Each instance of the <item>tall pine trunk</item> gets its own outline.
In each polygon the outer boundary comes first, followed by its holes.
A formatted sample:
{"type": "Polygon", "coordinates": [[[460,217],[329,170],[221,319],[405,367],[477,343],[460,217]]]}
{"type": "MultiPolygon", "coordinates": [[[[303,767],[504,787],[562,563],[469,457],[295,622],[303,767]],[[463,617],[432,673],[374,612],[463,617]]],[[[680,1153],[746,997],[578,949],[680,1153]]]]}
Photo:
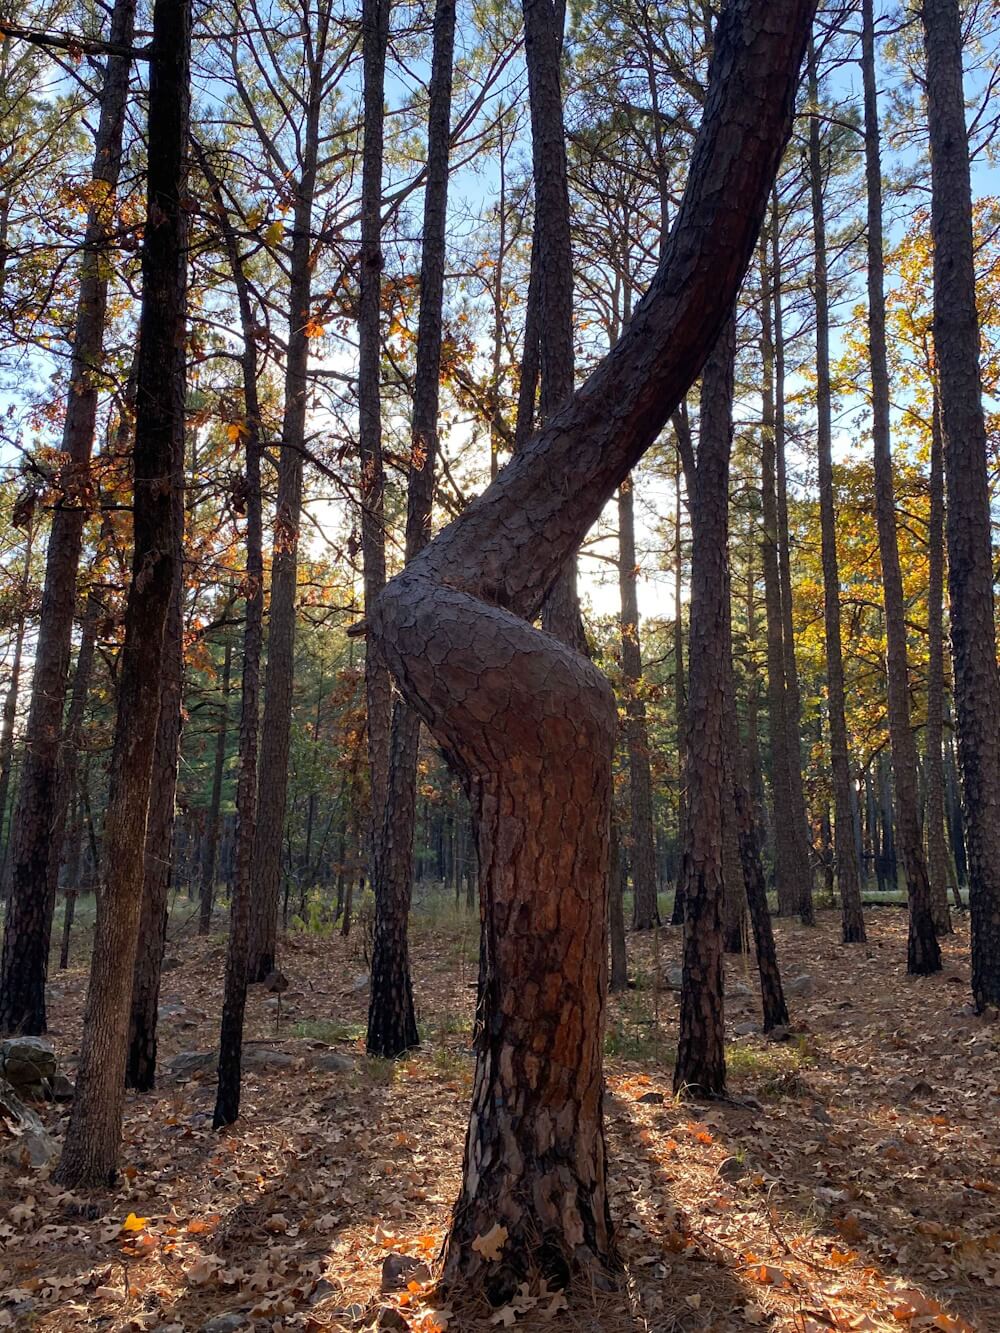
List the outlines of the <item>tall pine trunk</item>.
{"type": "Polygon", "coordinates": [[[206,846],[200,886],[199,921],[199,935],[209,934],[213,908],[218,859],[221,803],[228,731],[232,649],[231,639],[227,637],[225,644],[221,686],[221,716],[216,741],[216,747],[206,833],[206,846]]]}
{"type": "MultiPolygon", "coordinates": [[[[455,0],[436,0],[430,96],[416,369],[415,373],[405,553],[409,561],[425,547],[430,538],[438,438],[439,385],[441,357],[452,77],[456,9],[455,0]]],[[[392,712],[387,793],[379,852],[375,862],[375,914],[367,1040],[370,1054],[393,1057],[418,1044],[409,964],[407,930],[413,875],[417,757],[421,722],[418,714],[398,698],[392,712]]]]}
{"type": "Polygon", "coordinates": [[[259,781],[251,872],[250,982],[261,981],[275,968],[286,810],[294,676],[297,581],[308,391],[309,325],[314,265],[312,227],[313,202],[316,188],[329,10],[322,5],[316,14],[317,27],[308,46],[308,95],[302,137],[301,171],[294,185],[293,233],[291,246],[285,390],[274,529],[263,719],[260,734],[259,781]]]}
{"type": "Polygon", "coordinates": [[[904,595],[897,537],[890,429],[890,394],[886,343],[881,169],[875,59],[873,0],[862,0],[862,62],[864,83],[868,245],[869,348],[871,360],[875,502],[883,583],[887,652],[888,712],[896,807],[896,830],[906,876],[909,911],[907,969],[910,974],[926,974],[940,969],[940,955],[931,908],[931,895],[920,820],[916,745],[911,725],[904,595]]]}
{"type": "Polygon", "coordinates": [[[927,795],[925,813],[928,861],[934,922],[938,935],[953,933],[948,902],[949,862],[945,826],[945,780],[943,746],[945,677],[944,656],[944,495],[943,448],[938,395],[934,394],[929,489],[928,566],[928,638],[927,705],[924,759],[927,795]]]}
{"type": "Polygon", "coordinates": [[[735,337],[735,320],[729,319],[705,367],[701,395],[701,419],[697,459],[689,455],[685,460],[686,486],[691,497],[692,547],[689,652],[690,682],[687,717],[686,783],[689,805],[682,854],[682,880],[685,909],[680,1027],[674,1077],[674,1090],[713,1096],[725,1093],[723,941],[724,835],[727,778],[732,774],[724,753],[725,694],[728,611],[728,515],[735,337]]]}
{"type": "MultiPolygon", "coordinates": [[[[46,570],[18,799],[11,838],[11,882],[0,971],[0,1032],[45,1032],[45,990],[53,903],[50,899],[49,859],[60,854],[53,838],[59,782],[59,747],[69,666],[83,528],[93,503],[90,467],[99,397],[104,381],[103,352],[110,268],[107,251],[117,221],[114,203],[122,161],[122,145],[131,61],[124,55],[107,56],[92,171],[95,199],[87,216],[61,449],[68,459],[57,479],[60,496],[53,515],[46,556],[46,570]]],[[[135,17],[135,0],[115,0],[108,37],[116,47],[131,47],[135,17]]]]}
{"type": "Polygon", "coordinates": [[[1000,674],[997,667],[987,441],[983,414],[968,141],[964,111],[961,11],[957,0],[924,0],[921,9],[927,64],[927,91],[932,171],[932,231],[934,243],[934,338],[938,373],[947,493],[947,528],[951,631],[957,728],[964,794],[972,947],[972,992],[977,1009],[1000,1005],[1000,730],[1000,674]]]}
{"type": "Polygon", "coordinates": [[[642,693],[642,667],[637,590],[633,481],[630,477],[620,489],[618,499],[619,531],[619,554],[618,571],[621,606],[620,621],[623,687],[625,695],[625,732],[629,766],[630,828],[630,860],[633,890],[633,929],[648,930],[659,924],[656,865],[653,832],[653,813],[649,739],[645,703],[642,693]]]}
{"type": "Polygon", "coordinates": [[[824,610],[830,749],[834,796],[834,855],[841,902],[842,936],[844,943],[863,942],[866,937],[855,843],[851,795],[851,766],[845,709],[845,690],[841,627],[840,580],[837,544],[832,454],[832,414],[829,335],[829,292],[818,80],[814,45],[809,54],[809,99],[815,113],[811,118],[809,159],[814,238],[813,288],[816,310],[817,447],[824,599],[824,610]]]}
{"type": "MultiPolygon", "coordinates": [[[[183,586],[181,562],[179,562],[165,630],[161,660],[160,707],[153,761],[151,797],[145,839],[142,898],[131,998],[126,1086],[147,1092],[155,1086],[159,997],[168,917],[168,895],[172,877],[176,790],[180,747],[183,689],[183,586]]],[[[175,521],[183,526],[183,508],[179,491],[176,498],[181,510],[175,521]]]]}
{"type": "MultiPolygon", "coordinates": [[[[32,552],[36,528],[30,519],[26,533],[24,563],[19,589],[19,603],[7,690],[4,698],[0,728],[0,838],[3,837],[10,785],[14,746],[14,733],[20,687],[23,650],[27,623],[27,597],[30,583],[32,552]]],[[[2,855],[0,855],[0,888],[4,883],[10,838],[4,838],[2,855]]]]}
{"type": "Polygon", "coordinates": [[[143,244],[143,282],[133,459],[133,572],[126,606],[115,731],[104,834],[104,882],[100,895],[75,1097],[56,1178],[67,1187],[106,1186],[116,1175],[122,1124],[130,997],[140,912],[144,845],[160,698],[160,664],[165,626],[181,553],[177,492],[183,487],[187,246],[186,171],[189,102],[190,0],[156,0],[153,16],[153,49],[150,67],[147,218],[143,244]]]}

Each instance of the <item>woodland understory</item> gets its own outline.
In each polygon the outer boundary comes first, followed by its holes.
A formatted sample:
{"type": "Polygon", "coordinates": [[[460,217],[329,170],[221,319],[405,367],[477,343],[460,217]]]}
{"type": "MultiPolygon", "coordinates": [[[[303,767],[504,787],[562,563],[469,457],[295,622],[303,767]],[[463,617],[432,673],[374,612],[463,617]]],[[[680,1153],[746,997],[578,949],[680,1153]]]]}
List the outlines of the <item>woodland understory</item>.
{"type": "MultiPolygon", "coordinates": [[[[386,1305],[400,1310],[413,1330],[535,1329],[725,1331],[758,1328],[813,1333],[829,1330],[994,1329],[1000,1325],[1000,1177],[995,1123],[1000,1103],[1000,1032],[968,1012],[967,922],[944,942],[944,971],[927,979],[904,975],[905,914],[896,906],[870,910],[868,944],[844,946],[835,913],[821,909],[816,931],[778,920],[777,945],[788,980],[810,977],[808,993],[789,997],[797,1034],[779,1042],[735,1032],[755,1019],[759,1003],[753,968],[744,956],[726,959],[730,1101],[673,1100],[671,1084],[678,1001],[668,979],[681,954],[678,929],[661,930],[657,974],[653,938],[633,939],[636,988],[611,1003],[606,1091],[612,1209],[624,1266],[619,1293],[599,1293],[580,1286],[547,1298],[540,1274],[504,1315],[459,1293],[436,1303],[431,1285],[379,1296],[382,1263],[394,1251],[434,1263],[457,1188],[473,1066],[470,1038],[477,959],[476,920],[446,906],[414,921],[413,962],[424,1043],[403,1062],[374,1061],[363,1053],[368,996],[355,985],[365,968],[363,937],[291,935],[282,949],[291,986],[277,1006],[257,989],[248,1014],[248,1037],[295,1060],[291,1067],[248,1073],[241,1122],[220,1136],[211,1129],[213,1070],[179,1081],[167,1072],[153,1094],[130,1096],[125,1112],[124,1178],[117,1190],[79,1196],[54,1184],[48,1174],[0,1166],[0,1328],[195,1331],[222,1313],[240,1312],[247,1328],[336,1333],[367,1326],[386,1305]],[[308,1058],[333,1050],[350,1060],[350,1072],[310,1072],[308,1058]],[[139,1231],[122,1230],[129,1216],[144,1220],[139,1231]]],[[[217,972],[225,937],[193,938],[191,904],[181,898],[173,911],[167,955],[182,962],[164,978],[163,1069],[179,1051],[209,1048],[219,1030],[217,972]]],[[[52,1034],[69,1063],[79,1042],[88,932],[82,931],[79,960],[52,987],[52,1034]]]]}
{"type": "Polygon", "coordinates": [[[0,6],[0,1327],[146,1330],[575,1328],[997,1331],[1000,1281],[1000,697],[996,589],[1000,416],[1000,7],[991,0],[520,0],[34,0],[0,6]]]}

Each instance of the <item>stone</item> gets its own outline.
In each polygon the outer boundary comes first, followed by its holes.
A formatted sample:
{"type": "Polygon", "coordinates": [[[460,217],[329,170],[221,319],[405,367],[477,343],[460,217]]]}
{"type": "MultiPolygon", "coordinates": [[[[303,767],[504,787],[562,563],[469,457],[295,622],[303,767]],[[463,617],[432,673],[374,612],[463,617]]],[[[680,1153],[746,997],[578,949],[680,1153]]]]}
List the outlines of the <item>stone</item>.
{"type": "Polygon", "coordinates": [[[75,1097],[75,1084],[65,1075],[58,1071],[48,1082],[48,1095],[51,1100],[58,1102],[69,1102],[75,1097]]]}
{"type": "Polygon", "coordinates": [[[60,1149],[58,1142],[48,1133],[37,1113],[25,1106],[10,1083],[0,1079],[0,1133],[5,1141],[3,1145],[3,1155],[18,1165],[39,1168],[49,1165],[58,1157],[60,1149]]]}
{"type": "Polygon", "coordinates": [[[167,972],[179,969],[183,965],[181,959],[175,956],[171,956],[164,958],[161,967],[161,972],[167,972]]]}
{"type": "Polygon", "coordinates": [[[739,998],[746,999],[752,997],[752,991],[748,986],[740,982],[735,982],[725,990],[725,998],[739,998]]]}
{"type": "Polygon", "coordinates": [[[351,985],[350,990],[356,993],[361,993],[368,989],[370,982],[370,974],[366,973],[360,975],[355,978],[351,985]]]}
{"type": "Polygon", "coordinates": [[[331,1051],[308,1056],[308,1064],[310,1068],[321,1071],[342,1073],[353,1072],[355,1068],[354,1061],[336,1051],[331,1051]]]}
{"type": "Polygon", "coordinates": [[[747,1021],[736,1025],[734,1029],[734,1035],[739,1037],[751,1035],[755,1033],[759,1030],[758,1026],[755,1022],[747,1021]]]}
{"type": "Polygon", "coordinates": [[[735,1181],[747,1174],[746,1163],[732,1156],[725,1159],[719,1166],[717,1172],[718,1176],[728,1181],[735,1181]]]}
{"type": "Polygon", "coordinates": [[[405,1289],[410,1282],[423,1283],[429,1281],[431,1275],[429,1266],[412,1256],[397,1252],[392,1252],[383,1260],[381,1279],[381,1291],[385,1293],[405,1289]]]}
{"type": "Polygon", "coordinates": [[[664,1103],[665,1099],[663,1092],[650,1091],[642,1095],[638,1100],[639,1104],[659,1105],[664,1103]]]}
{"type": "Polygon", "coordinates": [[[667,968],[665,979],[665,984],[669,989],[678,990],[682,989],[683,975],[683,968],[679,965],[673,965],[667,968]]]}
{"type": "Polygon", "coordinates": [[[375,1327],[380,1330],[399,1330],[404,1331],[409,1329],[409,1325],[402,1313],[394,1307],[384,1306],[379,1310],[376,1320],[375,1327]]]}
{"type": "Polygon", "coordinates": [[[243,1049],[241,1063],[243,1069],[254,1070],[259,1072],[277,1069],[290,1069],[296,1064],[295,1056],[283,1051],[259,1046],[248,1046],[243,1049]]]}
{"type": "Polygon", "coordinates": [[[776,1042],[783,1042],[789,1039],[792,1031],[788,1025],[776,1025],[766,1034],[769,1040],[776,1042]]]}
{"type": "Polygon", "coordinates": [[[178,1079],[191,1078],[198,1074],[203,1073],[217,1066],[218,1060],[217,1051],[183,1051],[175,1055],[170,1062],[169,1069],[172,1076],[178,1079]]]}
{"type": "Polygon", "coordinates": [[[784,984],[784,991],[788,994],[802,996],[807,996],[811,994],[813,990],[813,979],[811,975],[807,974],[803,974],[793,978],[784,984]]]}
{"type": "Polygon", "coordinates": [[[7,1039],[0,1043],[0,1076],[16,1089],[39,1084],[53,1077],[57,1067],[56,1053],[50,1041],[36,1036],[20,1036],[7,1039]]]}
{"type": "Polygon", "coordinates": [[[215,1316],[201,1326],[201,1333],[231,1333],[235,1330],[248,1327],[247,1315],[239,1311],[231,1311],[215,1316]]]}

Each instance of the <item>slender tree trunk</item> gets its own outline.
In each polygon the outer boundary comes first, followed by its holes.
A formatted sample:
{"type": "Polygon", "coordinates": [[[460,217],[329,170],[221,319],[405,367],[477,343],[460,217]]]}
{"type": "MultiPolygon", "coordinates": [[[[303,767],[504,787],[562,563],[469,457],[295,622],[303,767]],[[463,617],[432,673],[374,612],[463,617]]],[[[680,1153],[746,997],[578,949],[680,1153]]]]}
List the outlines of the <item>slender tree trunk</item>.
{"type": "Polygon", "coordinates": [[[782,276],[780,245],[780,214],[775,193],[772,211],[770,240],[773,281],[774,393],[776,496],[778,578],[780,594],[781,635],[784,676],[786,748],[790,802],[789,837],[794,854],[796,894],[794,908],[805,925],[815,924],[812,894],[812,870],[809,852],[808,821],[802,772],[801,710],[792,607],[791,565],[786,466],[785,391],[785,365],[782,276]]]}
{"type": "Polygon", "coordinates": [[[628,963],[626,945],[623,898],[624,890],[618,820],[612,808],[610,827],[609,874],[609,914],[610,966],[609,989],[612,994],[622,993],[628,988],[628,963]]]}
{"type": "Polygon", "coordinates": [[[928,863],[935,928],[939,935],[953,933],[948,902],[949,864],[945,827],[945,782],[943,749],[945,673],[944,664],[944,494],[943,445],[938,402],[936,393],[933,411],[929,488],[930,496],[929,531],[927,708],[924,758],[927,788],[926,818],[928,863]]]}
{"type": "Polygon", "coordinates": [[[764,580],[767,663],[767,690],[775,860],[775,879],[779,912],[786,916],[794,914],[798,906],[800,870],[792,822],[787,813],[792,809],[787,740],[785,673],[782,624],[775,462],[774,348],[768,259],[766,241],[761,240],[763,396],[761,471],[762,507],[762,563],[764,580]]]}
{"type": "Polygon", "coordinates": [[[220,725],[216,740],[212,785],[206,835],[206,853],[202,871],[200,893],[199,934],[208,935],[211,925],[218,857],[221,803],[228,731],[232,649],[231,639],[227,638],[225,645],[221,687],[222,704],[220,725]]]}
{"type": "Polygon", "coordinates": [[[726,778],[729,774],[723,743],[728,611],[728,509],[736,321],[729,319],[704,369],[701,397],[701,423],[697,459],[685,458],[686,486],[691,497],[692,551],[690,622],[690,687],[687,718],[687,786],[689,805],[682,860],[685,912],[680,1027],[674,1078],[674,1091],[714,1096],[725,1092],[723,943],[722,928],[726,778]]]}
{"type": "Polygon", "coordinates": [[[930,888],[919,814],[916,742],[911,727],[904,596],[897,538],[890,432],[890,398],[885,326],[884,270],[882,227],[882,191],[875,58],[873,0],[863,0],[862,60],[865,96],[865,133],[868,223],[869,342],[872,374],[873,437],[876,511],[883,582],[887,648],[888,713],[895,790],[897,834],[905,869],[909,907],[907,969],[910,974],[926,974],[940,969],[940,953],[933,922],[930,888]]]}
{"type": "MultiPolygon", "coordinates": [[[[675,501],[674,610],[673,633],[674,667],[674,704],[678,781],[678,849],[683,845],[687,815],[686,766],[686,693],[682,612],[682,584],[681,461],[679,450],[676,459],[675,482],[675,501]]],[[[684,919],[684,899],[680,857],[679,856],[671,921],[671,926],[682,926],[684,919]]]]}
{"type": "Polygon", "coordinates": [[[633,890],[633,930],[648,930],[659,924],[656,868],[653,829],[652,789],[649,743],[645,703],[642,693],[642,668],[637,591],[637,566],[635,544],[633,483],[630,477],[620,489],[618,499],[619,529],[619,585],[621,602],[620,621],[622,674],[625,697],[625,732],[629,763],[630,831],[629,843],[633,890]]]}
{"type": "MultiPolygon", "coordinates": [[[[429,116],[416,370],[415,374],[405,556],[410,561],[425,547],[430,538],[438,438],[438,421],[453,56],[456,12],[455,0],[436,0],[429,116]]],[[[385,1057],[394,1057],[419,1043],[409,965],[407,930],[411,896],[416,805],[416,781],[420,717],[398,698],[392,713],[387,797],[381,834],[380,854],[375,863],[375,917],[367,1040],[368,1052],[385,1057]]]]}
{"type": "MultiPolygon", "coordinates": [[[[108,293],[108,246],[111,232],[117,225],[114,203],[122,160],[122,138],[128,95],[130,59],[112,54],[106,60],[92,172],[95,198],[88,214],[81,265],[62,448],[68,460],[57,478],[59,498],[54,510],[46,555],[46,569],[17,807],[11,837],[12,876],[0,970],[0,1032],[45,1032],[45,995],[51,916],[48,905],[49,866],[57,798],[60,736],[71,649],[77,578],[84,525],[92,504],[91,458],[99,396],[104,380],[103,345],[108,293]]],[[[108,36],[116,47],[132,46],[136,0],[115,0],[108,36]]]]}
{"type": "MultiPolygon", "coordinates": [[[[161,659],[160,704],[152,771],[152,794],[145,834],[142,900],[132,987],[125,1086],[147,1092],[155,1086],[159,995],[168,917],[168,896],[172,876],[176,789],[182,720],[183,682],[183,566],[179,560],[164,636],[161,659]]],[[[180,511],[176,520],[181,529],[184,521],[182,498],[179,490],[176,499],[180,511]]]]}
{"type": "MultiPolygon", "coordinates": [[[[537,278],[540,382],[539,419],[543,424],[569,401],[574,388],[573,269],[565,135],[560,71],[563,39],[564,6],[549,0],[522,0],[531,123],[535,214],[533,244],[539,255],[539,266],[533,270],[537,278]]],[[[588,650],[579,606],[575,555],[551,588],[542,610],[542,627],[586,655],[588,650]]]]}
{"type": "MultiPolygon", "coordinates": [[[[381,210],[384,145],[384,86],[391,0],[362,0],[364,132],[362,174],[360,282],[358,321],[359,347],[359,451],[361,468],[362,544],[365,610],[367,614],[385,585],[386,576],[380,374],[381,346],[381,294],[383,259],[381,244],[381,210]]],[[[368,639],[365,667],[367,728],[371,799],[368,864],[371,882],[378,882],[378,862],[383,824],[387,811],[392,699],[390,676],[374,642],[368,639]]]]}
{"type": "Polygon", "coordinates": [[[75,1098],[56,1177],[66,1187],[106,1186],[116,1175],[122,1122],[130,995],[141,901],[143,855],[159,704],[159,664],[180,549],[178,491],[183,487],[187,214],[184,204],[189,101],[190,8],[188,0],[157,0],[153,14],[153,56],[150,63],[147,218],[143,246],[143,298],[140,319],[133,481],[134,544],[131,582],[127,602],[105,830],[104,884],[100,896],[75,1098]]]}
{"type": "Polygon", "coordinates": [[[997,665],[986,431],[983,417],[968,140],[964,112],[961,11],[957,0],[924,0],[921,9],[927,64],[927,89],[932,171],[932,224],[935,282],[934,332],[948,496],[947,519],[950,613],[958,739],[965,803],[972,958],[972,992],[977,1009],[1000,1005],[1000,731],[1000,673],[997,665]]]}
{"type": "MultiPolygon", "coordinates": [[[[4,700],[0,725],[0,837],[3,836],[8,802],[14,745],[14,733],[19,692],[23,650],[27,621],[27,597],[30,585],[31,559],[36,528],[29,523],[26,535],[24,563],[19,590],[19,609],[14,635],[14,641],[9,680],[4,700]]],[[[4,880],[9,848],[9,836],[4,838],[3,853],[0,859],[0,886],[4,880]]]]}
{"type": "Polygon", "coordinates": [[[309,47],[308,98],[302,135],[302,164],[295,190],[289,288],[289,330],[285,372],[285,400],[278,471],[263,720],[260,733],[259,782],[251,870],[251,909],[249,981],[262,981],[275,968],[282,879],[282,852],[287,804],[288,770],[293,697],[297,580],[308,389],[309,325],[314,264],[312,216],[316,185],[329,12],[323,5],[316,14],[317,27],[309,47]]]}
{"type": "Polygon", "coordinates": [[[718,25],[706,109],[683,203],[657,275],[620,340],[571,401],[462,513],[389,584],[369,611],[369,632],[385,655],[402,690],[463,773],[477,818],[484,917],[484,1010],[462,1184],[443,1258],[443,1284],[485,1289],[495,1298],[513,1294],[526,1273],[553,1260],[603,1281],[616,1261],[608,1211],[602,1108],[602,1058],[610,769],[615,727],[614,699],[606,681],[584,657],[530,626],[555,579],[607,502],[660,431],[701,368],[730,313],[758,233],[770,185],[790,126],[798,68],[815,7],[809,0],[772,0],[765,12],[755,0],[730,0],[718,25]],[[498,1226],[504,1230],[502,1264],[491,1264],[478,1240],[498,1226]]]}
{"type": "MultiPolygon", "coordinates": [[[[842,938],[845,943],[863,942],[866,938],[851,805],[851,767],[845,708],[845,689],[841,631],[840,578],[837,545],[832,453],[832,409],[830,372],[828,275],[820,119],[817,114],[810,118],[810,170],[814,239],[813,284],[816,312],[817,412],[817,443],[824,600],[826,663],[831,764],[834,794],[834,852],[842,915],[842,938]]],[[[809,100],[819,113],[819,91],[814,48],[811,44],[809,60],[809,100]]]]}

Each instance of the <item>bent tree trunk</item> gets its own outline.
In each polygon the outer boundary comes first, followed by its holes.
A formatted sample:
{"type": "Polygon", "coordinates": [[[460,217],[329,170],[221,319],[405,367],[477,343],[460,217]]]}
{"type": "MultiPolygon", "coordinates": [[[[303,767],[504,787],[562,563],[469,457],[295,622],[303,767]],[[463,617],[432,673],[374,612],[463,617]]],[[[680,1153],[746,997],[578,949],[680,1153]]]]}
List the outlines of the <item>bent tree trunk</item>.
{"type": "Polygon", "coordinates": [[[484,1006],[462,1185],[444,1255],[444,1284],[473,1283],[503,1296],[547,1249],[577,1270],[615,1266],[607,1202],[602,1114],[602,1062],[610,764],[615,718],[609,684],[585,659],[530,624],[565,563],[694,381],[731,310],[759,229],[769,188],[790,126],[796,77],[814,8],[812,0],[732,0],[719,22],[705,116],[678,220],[656,277],[619,342],[574,396],[474,502],[392,581],[370,609],[369,634],[388,662],[408,702],[418,710],[464,778],[477,819],[484,920],[484,1006]],[[507,1233],[500,1260],[493,1264],[473,1243],[499,1223],[507,1233]]]}
{"type": "MultiPolygon", "coordinates": [[[[947,494],[947,528],[951,633],[954,665],[956,718],[965,803],[971,933],[973,999],[978,1010],[1000,1003],[1000,807],[1000,673],[997,665],[986,431],[982,405],[968,142],[964,108],[961,11],[958,0],[923,0],[921,11],[925,40],[932,177],[932,229],[934,244],[934,338],[938,369],[947,494]]],[[[955,837],[956,854],[962,839],[955,837]]]]}
{"type": "MultiPolygon", "coordinates": [[[[70,659],[77,576],[85,521],[93,502],[90,463],[103,370],[103,343],[109,284],[106,248],[116,221],[115,199],[122,160],[122,141],[128,95],[130,58],[114,54],[107,57],[93,167],[94,204],[88,215],[81,268],[62,448],[67,460],[58,480],[61,495],[54,512],[46,556],[46,569],[18,802],[10,838],[12,878],[0,971],[0,1031],[45,1032],[45,993],[51,921],[49,859],[58,852],[53,835],[59,782],[59,743],[70,659]]],[[[135,0],[116,0],[108,36],[117,47],[131,47],[135,16],[135,0]]]]}
{"type": "Polygon", "coordinates": [[[105,881],[100,895],[75,1099],[56,1177],[67,1186],[105,1186],[116,1174],[122,1124],[129,1007],[140,908],[144,843],[159,706],[159,662],[180,547],[175,490],[183,485],[187,228],[184,199],[189,97],[190,0],[157,0],[154,11],[149,103],[147,218],[143,247],[143,300],[140,320],[133,477],[134,542],[104,838],[105,881]]]}

